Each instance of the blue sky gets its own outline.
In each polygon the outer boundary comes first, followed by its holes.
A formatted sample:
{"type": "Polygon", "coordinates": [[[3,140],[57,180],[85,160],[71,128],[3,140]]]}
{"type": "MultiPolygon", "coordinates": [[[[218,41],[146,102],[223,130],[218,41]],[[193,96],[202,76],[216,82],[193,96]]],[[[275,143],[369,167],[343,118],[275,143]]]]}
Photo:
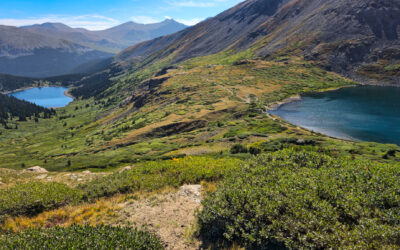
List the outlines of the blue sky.
{"type": "Polygon", "coordinates": [[[161,21],[167,18],[172,18],[188,25],[192,25],[209,17],[211,17],[239,3],[244,0],[0,0],[0,24],[16,26],[20,26],[38,23],[51,22],[61,22],[74,27],[81,27],[93,30],[98,30],[108,28],[124,22],[131,21],[142,23],[152,23],[161,21]]]}

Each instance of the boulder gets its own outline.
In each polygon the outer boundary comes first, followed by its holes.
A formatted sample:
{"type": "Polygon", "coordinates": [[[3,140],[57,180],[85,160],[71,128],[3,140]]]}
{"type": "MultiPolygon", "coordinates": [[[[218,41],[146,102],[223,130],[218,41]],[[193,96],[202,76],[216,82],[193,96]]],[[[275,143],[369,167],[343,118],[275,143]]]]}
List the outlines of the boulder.
{"type": "Polygon", "coordinates": [[[47,174],[42,174],[44,175],[37,176],[36,179],[41,180],[46,178],[47,176],[47,174]]]}
{"type": "Polygon", "coordinates": [[[45,173],[49,172],[45,169],[39,166],[33,166],[35,167],[31,167],[27,169],[26,170],[26,171],[38,173],[45,173]]]}
{"type": "Polygon", "coordinates": [[[200,203],[202,199],[202,193],[201,195],[202,186],[200,185],[183,185],[178,192],[178,196],[187,198],[192,200],[196,202],[196,203],[200,203]]]}
{"type": "Polygon", "coordinates": [[[120,172],[128,171],[132,169],[132,166],[127,166],[123,168],[122,168],[120,172]]]}

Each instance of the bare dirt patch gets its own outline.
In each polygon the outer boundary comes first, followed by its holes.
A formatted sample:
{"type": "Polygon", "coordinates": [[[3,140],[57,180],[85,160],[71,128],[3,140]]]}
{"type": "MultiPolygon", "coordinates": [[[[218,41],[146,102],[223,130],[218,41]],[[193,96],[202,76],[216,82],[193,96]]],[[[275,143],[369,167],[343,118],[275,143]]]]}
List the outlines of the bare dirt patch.
{"type": "Polygon", "coordinates": [[[195,225],[195,211],[201,207],[201,185],[185,185],[179,189],[179,191],[166,194],[161,194],[138,200],[128,200],[123,206],[124,208],[119,211],[120,221],[124,223],[132,223],[139,227],[143,227],[159,236],[165,245],[166,249],[198,249],[201,243],[192,237],[195,225]]]}

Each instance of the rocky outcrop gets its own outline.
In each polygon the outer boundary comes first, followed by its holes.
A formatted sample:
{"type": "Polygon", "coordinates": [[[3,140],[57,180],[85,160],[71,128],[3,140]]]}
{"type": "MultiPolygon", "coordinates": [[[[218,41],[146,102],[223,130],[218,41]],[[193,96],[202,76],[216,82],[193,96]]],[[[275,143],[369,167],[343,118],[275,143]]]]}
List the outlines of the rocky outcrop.
{"type": "Polygon", "coordinates": [[[147,80],[143,82],[138,86],[129,102],[134,103],[134,108],[139,108],[143,107],[150,98],[159,87],[166,81],[171,77],[159,77],[157,78],[152,78],[147,80]]]}
{"type": "Polygon", "coordinates": [[[128,171],[132,169],[132,166],[127,166],[123,168],[122,168],[120,172],[128,171]]]}
{"type": "Polygon", "coordinates": [[[184,122],[174,123],[159,127],[154,129],[149,133],[145,136],[150,137],[160,137],[171,136],[171,135],[180,133],[189,132],[198,129],[203,128],[209,123],[205,120],[193,120],[195,121],[184,122]]]}
{"type": "Polygon", "coordinates": [[[39,166],[33,166],[35,167],[31,167],[25,170],[25,171],[37,173],[45,173],[49,172],[45,169],[39,166]]]}
{"type": "Polygon", "coordinates": [[[187,198],[192,200],[198,203],[200,203],[202,199],[202,195],[201,193],[202,189],[203,189],[201,185],[185,185],[181,187],[180,188],[177,194],[178,196],[187,198]]]}
{"type": "Polygon", "coordinates": [[[166,74],[174,70],[179,69],[179,67],[177,66],[170,66],[166,67],[161,70],[157,73],[156,74],[155,76],[158,77],[166,74]]]}

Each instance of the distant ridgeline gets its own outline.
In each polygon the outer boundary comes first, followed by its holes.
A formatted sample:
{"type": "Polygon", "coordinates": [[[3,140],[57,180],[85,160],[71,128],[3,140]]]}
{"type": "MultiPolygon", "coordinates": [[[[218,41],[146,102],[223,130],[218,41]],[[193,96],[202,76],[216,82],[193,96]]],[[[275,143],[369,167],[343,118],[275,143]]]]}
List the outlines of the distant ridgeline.
{"type": "Polygon", "coordinates": [[[18,118],[18,121],[25,121],[29,118],[34,118],[37,122],[38,118],[49,118],[57,113],[54,109],[47,109],[31,103],[25,101],[19,100],[14,97],[0,94],[0,122],[6,129],[10,128],[7,123],[9,121],[15,119],[13,118],[18,118]]]}

